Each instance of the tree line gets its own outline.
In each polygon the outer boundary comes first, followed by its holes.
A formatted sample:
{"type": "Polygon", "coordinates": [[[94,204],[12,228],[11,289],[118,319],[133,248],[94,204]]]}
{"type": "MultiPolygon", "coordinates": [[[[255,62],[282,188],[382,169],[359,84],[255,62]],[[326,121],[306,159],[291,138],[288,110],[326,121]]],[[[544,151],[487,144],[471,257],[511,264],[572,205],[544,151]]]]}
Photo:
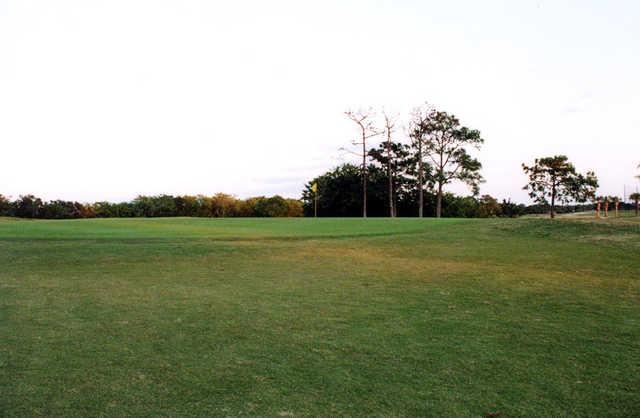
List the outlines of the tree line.
{"type": "MultiPolygon", "coordinates": [[[[435,217],[441,217],[445,186],[454,181],[465,182],[476,194],[483,179],[480,172],[483,165],[469,153],[469,149],[479,149],[484,141],[479,131],[463,126],[455,115],[440,111],[429,105],[425,105],[414,109],[411,115],[404,140],[397,140],[400,130],[399,116],[383,112],[383,123],[379,127],[375,120],[375,114],[371,109],[363,111],[348,111],[344,114],[357,127],[357,137],[351,142],[358,150],[342,149],[361,158],[361,163],[359,168],[361,185],[359,194],[362,202],[362,216],[366,217],[371,213],[368,209],[370,181],[375,173],[371,172],[371,167],[381,169],[386,177],[387,209],[388,216],[395,217],[399,212],[399,205],[405,203],[407,195],[415,193],[417,197],[417,216],[424,217],[425,195],[434,192],[436,201],[435,217]],[[384,138],[378,147],[368,147],[371,139],[382,134],[384,138]]],[[[303,193],[303,200],[308,204],[309,197],[306,193],[314,183],[314,178],[303,193]]],[[[320,193],[324,193],[323,184],[317,183],[320,193]]]]}
{"type": "MultiPolygon", "coordinates": [[[[238,199],[230,195],[221,193],[213,196],[173,196],[169,195],[139,196],[131,201],[116,203],[108,202],[82,203],[74,201],[56,200],[47,201],[32,195],[24,195],[12,200],[0,194],[0,216],[41,219],[123,218],[142,217],[285,217],[314,216],[314,210],[310,199],[301,200],[284,198],[279,196],[238,199]]],[[[345,164],[317,178],[324,188],[325,197],[319,201],[318,213],[322,216],[353,217],[362,216],[358,190],[361,184],[360,169],[356,165],[345,164]]],[[[445,192],[442,201],[442,216],[475,218],[498,217],[516,217],[528,214],[539,214],[548,213],[548,206],[540,204],[529,205],[517,204],[507,200],[499,201],[490,195],[474,196],[461,196],[445,192]]],[[[375,166],[370,166],[369,208],[370,216],[380,217],[387,216],[387,178],[383,170],[375,166]]],[[[397,216],[415,216],[413,212],[418,200],[417,195],[409,193],[396,200],[397,216]]],[[[435,216],[437,199],[434,193],[428,192],[423,195],[424,204],[423,211],[425,216],[435,216]]],[[[593,205],[563,205],[556,207],[556,213],[567,213],[592,209],[593,205]]],[[[620,209],[633,209],[634,205],[623,205],[620,209]]],[[[305,197],[310,193],[305,190],[305,197]]],[[[608,197],[612,203],[614,198],[608,197]]]]}
{"type": "Polygon", "coordinates": [[[154,196],[139,196],[131,201],[116,203],[107,202],[83,203],[73,201],[55,200],[47,201],[32,195],[24,195],[12,200],[0,194],[0,216],[48,219],[109,218],[124,217],[174,217],[178,216],[193,217],[298,217],[303,215],[303,208],[301,200],[284,198],[278,195],[270,197],[263,196],[240,199],[228,194],[219,193],[213,196],[191,195],[175,196],[162,194],[154,196]]]}
{"type": "MultiPolygon", "coordinates": [[[[310,186],[316,183],[320,195],[317,204],[317,216],[330,217],[357,217],[362,215],[361,186],[361,167],[351,164],[343,164],[315,178],[308,182],[303,193],[304,216],[314,216],[315,208],[315,194],[310,186]]],[[[463,196],[443,191],[441,205],[441,217],[487,218],[492,217],[517,217],[530,214],[549,214],[549,205],[538,203],[527,205],[506,200],[501,201],[488,194],[463,196]]],[[[368,217],[389,217],[388,186],[388,176],[386,170],[380,166],[372,163],[368,167],[368,217]]],[[[404,176],[396,176],[394,188],[398,193],[394,194],[394,210],[397,217],[417,217],[420,199],[412,179],[404,176]]],[[[433,217],[437,216],[437,195],[433,189],[423,191],[422,216],[433,217]]],[[[555,206],[555,213],[571,213],[594,209],[592,203],[563,203],[555,206]]]]}
{"type": "Polygon", "coordinates": [[[582,208],[595,199],[599,180],[592,171],[580,174],[564,155],[536,159],[532,166],[522,165],[529,182],[524,187],[536,204],[529,207],[507,201],[499,202],[489,195],[479,196],[479,185],[485,181],[481,175],[482,163],[472,156],[470,151],[479,150],[484,142],[480,132],[463,125],[455,115],[425,105],[415,108],[410,114],[403,135],[400,128],[399,117],[383,111],[377,122],[374,110],[346,111],[345,116],[355,124],[357,135],[352,144],[357,150],[342,149],[361,158],[361,165],[345,164],[309,181],[303,191],[305,216],[317,213],[322,216],[357,216],[358,211],[363,216],[415,216],[456,217],[518,216],[543,207],[553,218],[558,211],[582,208]],[[462,182],[471,189],[472,196],[460,197],[444,191],[444,187],[453,182],[462,182]],[[377,147],[367,146],[378,135],[383,137],[377,147]]]}

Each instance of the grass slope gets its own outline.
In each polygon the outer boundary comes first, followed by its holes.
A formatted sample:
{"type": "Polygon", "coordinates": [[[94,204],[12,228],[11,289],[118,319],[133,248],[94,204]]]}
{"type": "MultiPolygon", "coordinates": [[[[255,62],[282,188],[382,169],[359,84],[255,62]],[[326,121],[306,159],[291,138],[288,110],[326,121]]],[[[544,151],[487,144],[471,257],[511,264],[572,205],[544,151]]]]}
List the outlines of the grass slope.
{"type": "Polygon", "coordinates": [[[640,416],[640,281],[640,223],[629,220],[623,223],[557,220],[311,219],[182,219],[178,218],[59,221],[0,221],[0,412],[7,416],[156,416],[160,415],[235,416],[249,415],[288,416],[402,415],[477,416],[499,411],[503,416],[640,416]]]}

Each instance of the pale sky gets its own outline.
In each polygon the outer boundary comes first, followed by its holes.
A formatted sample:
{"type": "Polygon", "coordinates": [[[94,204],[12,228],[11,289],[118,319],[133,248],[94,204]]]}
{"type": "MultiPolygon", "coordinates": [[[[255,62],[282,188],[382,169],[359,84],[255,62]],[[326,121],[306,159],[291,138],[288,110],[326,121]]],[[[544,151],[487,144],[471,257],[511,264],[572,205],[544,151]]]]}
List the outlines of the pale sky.
{"type": "MultiPolygon", "coordinates": [[[[358,133],[342,113],[348,108],[371,107],[407,114],[411,108],[426,101],[458,116],[465,125],[480,130],[487,143],[478,155],[484,166],[482,192],[523,202],[529,201],[521,188],[526,180],[520,165],[542,155],[567,154],[580,171],[595,170],[601,181],[600,193],[622,195],[624,186],[636,188],[640,151],[640,1],[512,1],[331,1],[55,0],[0,0],[0,193],[11,196],[32,193],[47,199],[127,201],[139,194],[212,194],[223,191],[241,197],[278,194],[299,198],[304,182],[350,158],[340,152],[358,133]]],[[[448,190],[466,191],[457,185],[448,190]]]]}

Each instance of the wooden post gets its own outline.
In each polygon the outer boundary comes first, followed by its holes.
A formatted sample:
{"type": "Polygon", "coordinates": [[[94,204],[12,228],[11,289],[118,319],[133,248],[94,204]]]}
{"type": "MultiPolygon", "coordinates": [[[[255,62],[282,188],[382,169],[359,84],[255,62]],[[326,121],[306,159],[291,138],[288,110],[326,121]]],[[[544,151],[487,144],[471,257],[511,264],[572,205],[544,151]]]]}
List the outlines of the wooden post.
{"type": "Polygon", "coordinates": [[[314,217],[317,218],[317,214],[318,200],[318,195],[317,190],[315,194],[314,205],[314,217]]]}

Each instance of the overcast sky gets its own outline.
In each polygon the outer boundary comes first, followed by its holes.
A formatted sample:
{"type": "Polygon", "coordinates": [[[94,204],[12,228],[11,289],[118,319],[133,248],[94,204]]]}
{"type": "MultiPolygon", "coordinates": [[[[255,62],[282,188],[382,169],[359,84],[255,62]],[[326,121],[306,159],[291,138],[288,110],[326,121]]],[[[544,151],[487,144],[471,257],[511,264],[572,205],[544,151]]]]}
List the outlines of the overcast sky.
{"type": "MultiPolygon", "coordinates": [[[[373,106],[406,115],[411,108],[426,101],[458,116],[466,126],[480,130],[487,143],[477,155],[484,165],[482,193],[527,202],[521,165],[539,156],[567,154],[580,171],[595,170],[601,181],[600,193],[622,195],[624,186],[635,189],[640,153],[640,1],[526,1],[347,1],[286,1],[0,0],[0,193],[11,196],[31,193],[50,199],[127,201],[139,194],[209,194],[227,192],[240,196],[280,194],[298,198],[305,181],[350,158],[337,151],[358,133],[343,115],[345,109],[373,106]]],[[[466,192],[455,185],[448,190],[466,192]]]]}

